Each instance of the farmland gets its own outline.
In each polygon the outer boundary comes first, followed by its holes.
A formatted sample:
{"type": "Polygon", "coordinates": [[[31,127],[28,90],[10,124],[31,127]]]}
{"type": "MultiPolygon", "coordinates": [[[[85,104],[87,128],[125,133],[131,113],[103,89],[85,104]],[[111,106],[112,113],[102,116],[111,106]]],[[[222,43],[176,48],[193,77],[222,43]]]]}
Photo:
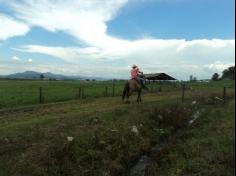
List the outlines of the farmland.
{"type": "Polygon", "coordinates": [[[235,104],[234,97],[235,82],[229,81],[224,81],[205,83],[187,83],[184,102],[182,102],[182,92],[181,85],[157,84],[148,85],[151,91],[143,94],[143,102],[137,105],[134,95],[131,99],[131,104],[122,103],[119,95],[124,82],[116,83],[116,94],[112,97],[112,82],[71,82],[27,81],[1,81],[1,111],[0,117],[0,175],[61,175],[102,176],[131,175],[137,163],[142,156],[148,156],[152,162],[146,167],[146,176],[159,175],[235,175],[234,162],[234,118],[235,114],[234,109],[235,104]],[[87,97],[81,99],[74,97],[79,86],[87,87],[87,97]],[[47,98],[44,103],[38,104],[38,87],[43,87],[47,98]],[[157,152],[153,149],[164,141],[166,145],[165,149],[157,152]],[[107,97],[104,96],[104,87],[110,85],[110,90],[107,97]],[[223,87],[226,87],[226,96],[223,98],[223,87]],[[13,101],[13,99],[22,99],[21,102],[13,101]],[[35,93],[35,100],[29,98],[35,93]],[[46,94],[46,90],[53,90],[47,94],[46,94]],[[65,97],[69,99],[61,99],[57,97],[65,97]],[[194,120],[193,124],[189,124],[190,120],[194,120]],[[19,93],[24,91],[32,94],[19,93]],[[195,113],[200,114],[195,118],[195,113]]]}
{"type": "MultiPolygon", "coordinates": [[[[126,81],[117,81],[113,83],[112,81],[54,81],[26,80],[0,80],[0,107],[13,107],[21,105],[38,104],[39,100],[40,86],[42,89],[42,100],[44,103],[71,100],[87,98],[107,97],[112,96],[120,96],[123,90],[124,85],[126,81]]],[[[163,87],[165,91],[171,90],[172,91],[178,89],[178,87],[173,87],[173,85],[167,84],[161,85],[154,84],[148,85],[151,91],[160,91],[160,88],[163,87]]],[[[179,86],[178,83],[174,85],[179,86]]]]}
{"type": "MultiPolygon", "coordinates": [[[[42,89],[42,95],[41,99],[42,103],[56,102],[63,101],[80,99],[87,98],[107,97],[112,96],[120,96],[124,87],[125,81],[117,81],[113,83],[112,81],[51,81],[29,80],[0,80],[0,109],[3,108],[20,106],[24,105],[39,104],[40,102],[40,86],[42,89]]],[[[219,91],[225,87],[231,89],[234,87],[234,84],[229,81],[224,82],[206,83],[191,83],[191,85],[187,84],[188,87],[192,87],[193,90],[210,91],[219,91]]],[[[180,82],[175,83],[155,83],[148,85],[149,89],[149,92],[171,92],[178,91],[181,95],[182,86],[180,82]]]]}

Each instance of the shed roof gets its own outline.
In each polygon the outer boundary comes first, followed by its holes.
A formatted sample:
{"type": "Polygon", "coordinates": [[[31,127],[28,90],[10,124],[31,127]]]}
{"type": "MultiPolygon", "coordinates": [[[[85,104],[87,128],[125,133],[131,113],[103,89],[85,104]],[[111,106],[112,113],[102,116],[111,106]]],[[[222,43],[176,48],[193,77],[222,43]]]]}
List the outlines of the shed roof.
{"type": "Polygon", "coordinates": [[[165,73],[154,73],[150,74],[144,74],[145,78],[149,80],[176,80],[176,79],[170,76],[165,73]]]}

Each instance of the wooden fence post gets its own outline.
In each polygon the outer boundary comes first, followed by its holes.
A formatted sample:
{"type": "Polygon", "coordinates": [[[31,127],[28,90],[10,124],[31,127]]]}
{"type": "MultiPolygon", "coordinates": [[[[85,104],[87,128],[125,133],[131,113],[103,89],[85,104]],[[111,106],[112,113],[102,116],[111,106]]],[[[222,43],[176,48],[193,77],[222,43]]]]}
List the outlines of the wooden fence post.
{"type": "Polygon", "coordinates": [[[223,99],[225,103],[226,101],[226,87],[224,87],[223,90],[223,99]]]}
{"type": "Polygon", "coordinates": [[[81,87],[79,87],[78,94],[78,98],[81,99],[81,87]]]}
{"type": "Polygon", "coordinates": [[[39,90],[39,103],[43,103],[43,93],[42,95],[43,91],[42,93],[42,87],[40,87],[39,90]]]}
{"type": "Polygon", "coordinates": [[[85,95],[85,88],[83,86],[82,91],[82,99],[86,98],[85,95]]]}
{"type": "Polygon", "coordinates": [[[113,96],[115,96],[115,83],[113,79],[113,96]]]}
{"type": "Polygon", "coordinates": [[[106,85],[105,90],[105,97],[109,96],[108,95],[108,89],[106,85]]]}
{"type": "Polygon", "coordinates": [[[183,82],[182,87],[182,102],[184,102],[185,94],[185,84],[183,82]]]}

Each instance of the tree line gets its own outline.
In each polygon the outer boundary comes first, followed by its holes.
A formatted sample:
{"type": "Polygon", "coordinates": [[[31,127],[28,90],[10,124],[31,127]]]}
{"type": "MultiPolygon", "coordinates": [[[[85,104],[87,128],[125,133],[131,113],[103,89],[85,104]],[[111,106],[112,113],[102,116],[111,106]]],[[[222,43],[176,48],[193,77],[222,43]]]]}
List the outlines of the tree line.
{"type": "Polygon", "coordinates": [[[223,70],[221,78],[220,75],[218,73],[214,73],[211,79],[213,81],[223,80],[224,79],[235,80],[235,66],[232,66],[228,68],[224,70],[223,70]]]}

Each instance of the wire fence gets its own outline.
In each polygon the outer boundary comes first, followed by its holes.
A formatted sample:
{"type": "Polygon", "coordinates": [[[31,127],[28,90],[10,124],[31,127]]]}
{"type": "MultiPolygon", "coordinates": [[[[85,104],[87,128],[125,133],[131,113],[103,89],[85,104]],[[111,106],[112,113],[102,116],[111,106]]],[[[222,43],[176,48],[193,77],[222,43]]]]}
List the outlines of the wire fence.
{"type": "MultiPolygon", "coordinates": [[[[82,84],[74,85],[74,83],[67,83],[56,85],[52,82],[48,82],[43,84],[37,85],[31,84],[26,86],[23,81],[18,87],[5,88],[0,86],[0,108],[20,106],[23,105],[38,104],[63,101],[72,100],[79,100],[91,98],[108,97],[116,97],[121,96],[124,88],[125,82],[117,82],[113,81],[111,82],[94,83],[86,84],[82,84]]],[[[184,102],[186,97],[186,92],[190,92],[195,95],[195,91],[206,91],[206,93],[217,91],[222,93],[221,99],[225,101],[227,94],[227,88],[226,86],[218,86],[217,89],[206,84],[196,85],[191,84],[186,82],[152,82],[146,85],[150,91],[143,91],[143,94],[150,93],[155,93],[159,94],[163,93],[174,92],[179,95],[182,102],[184,102]]],[[[231,89],[232,87],[227,86],[231,89]]]]}

